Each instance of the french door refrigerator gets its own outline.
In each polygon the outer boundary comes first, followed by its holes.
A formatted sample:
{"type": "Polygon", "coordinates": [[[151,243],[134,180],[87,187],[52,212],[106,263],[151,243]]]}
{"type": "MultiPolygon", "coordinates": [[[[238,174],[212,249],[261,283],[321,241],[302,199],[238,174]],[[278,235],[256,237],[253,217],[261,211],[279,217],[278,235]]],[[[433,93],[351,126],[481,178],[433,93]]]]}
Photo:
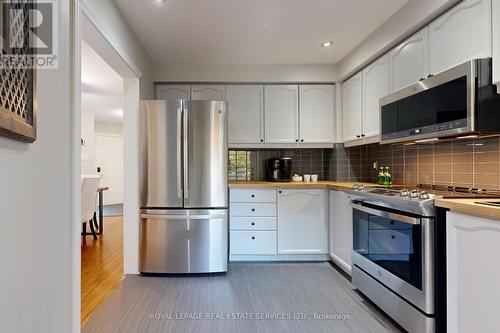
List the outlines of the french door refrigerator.
{"type": "Polygon", "coordinates": [[[228,259],[228,200],[227,177],[227,112],[225,102],[217,101],[150,100],[141,102],[140,119],[141,184],[140,255],[140,272],[145,273],[207,273],[226,272],[228,259]]]}

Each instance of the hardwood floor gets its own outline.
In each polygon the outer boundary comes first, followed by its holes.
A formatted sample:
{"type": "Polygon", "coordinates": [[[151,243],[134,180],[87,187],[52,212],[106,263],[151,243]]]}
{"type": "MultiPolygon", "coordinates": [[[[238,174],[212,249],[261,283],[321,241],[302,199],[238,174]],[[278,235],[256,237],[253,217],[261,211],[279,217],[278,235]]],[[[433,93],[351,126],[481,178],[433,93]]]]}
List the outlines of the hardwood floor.
{"type": "Polygon", "coordinates": [[[92,236],[82,237],[81,256],[81,324],[85,324],[95,311],[118,286],[123,279],[123,217],[104,217],[104,234],[100,235],[98,240],[93,240],[92,236]]]}
{"type": "Polygon", "coordinates": [[[95,313],[82,329],[82,333],[101,332],[132,332],[272,332],[360,332],[401,332],[400,328],[377,308],[354,290],[351,283],[328,263],[231,263],[229,272],[224,275],[176,276],[127,276],[117,289],[95,313]],[[316,318],[313,314],[323,314],[330,317],[316,318]]]}

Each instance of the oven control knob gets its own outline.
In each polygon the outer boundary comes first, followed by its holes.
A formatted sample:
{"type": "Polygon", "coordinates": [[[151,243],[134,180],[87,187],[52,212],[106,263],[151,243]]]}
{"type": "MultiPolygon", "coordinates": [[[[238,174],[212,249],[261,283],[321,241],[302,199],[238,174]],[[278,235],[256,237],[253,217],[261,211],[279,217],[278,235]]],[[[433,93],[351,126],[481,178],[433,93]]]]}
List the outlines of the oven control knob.
{"type": "Polygon", "coordinates": [[[430,198],[429,194],[425,191],[421,191],[423,192],[420,192],[419,197],[421,199],[428,199],[430,198]]]}
{"type": "Polygon", "coordinates": [[[353,190],[358,190],[359,189],[359,185],[358,184],[354,184],[352,187],[353,190]]]}
{"type": "Polygon", "coordinates": [[[409,194],[410,198],[418,198],[419,195],[417,191],[416,190],[412,190],[409,194]]]}
{"type": "Polygon", "coordinates": [[[409,193],[407,189],[404,189],[400,191],[400,196],[404,197],[408,197],[409,193]]]}
{"type": "Polygon", "coordinates": [[[365,186],[363,185],[359,185],[359,191],[364,192],[365,190],[365,186]]]}

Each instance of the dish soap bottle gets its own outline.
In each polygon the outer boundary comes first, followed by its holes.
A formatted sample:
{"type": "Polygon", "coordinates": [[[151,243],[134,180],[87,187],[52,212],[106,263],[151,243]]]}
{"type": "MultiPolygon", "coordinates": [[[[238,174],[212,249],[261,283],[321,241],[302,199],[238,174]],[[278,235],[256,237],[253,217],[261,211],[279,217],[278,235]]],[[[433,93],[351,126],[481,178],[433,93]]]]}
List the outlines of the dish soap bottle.
{"type": "Polygon", "coordinates": [[[385,167],[384,178],[384,184],[382,184],[386,187],[390,187],[392,184],[392,176],[390,172],[390,168],[389,167],[385,167]]]}
{"type": "Polygon", "coordinates": [[[384,168],[382,167],[379,168],[378,178],[377,178],[379,186],[380,185],[384,185],[384,179],[385,177],[384,172],[384,168]]]}

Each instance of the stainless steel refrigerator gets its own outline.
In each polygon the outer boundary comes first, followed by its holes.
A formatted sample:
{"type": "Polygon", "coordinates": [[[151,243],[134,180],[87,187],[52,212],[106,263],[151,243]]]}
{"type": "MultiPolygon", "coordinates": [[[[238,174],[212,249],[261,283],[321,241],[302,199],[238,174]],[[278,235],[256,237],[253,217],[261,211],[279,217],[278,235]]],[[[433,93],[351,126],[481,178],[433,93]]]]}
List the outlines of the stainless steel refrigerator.
{"type": "Polygon", "coordinates": [[[211,273],[227,271],[228,253],[228,210],[227,165],[227,116],[226,103],[221,101],[150,100],[141,102],[140,118],[141,154],[141,174],[140,269],[141,273],[211,273]]]}

